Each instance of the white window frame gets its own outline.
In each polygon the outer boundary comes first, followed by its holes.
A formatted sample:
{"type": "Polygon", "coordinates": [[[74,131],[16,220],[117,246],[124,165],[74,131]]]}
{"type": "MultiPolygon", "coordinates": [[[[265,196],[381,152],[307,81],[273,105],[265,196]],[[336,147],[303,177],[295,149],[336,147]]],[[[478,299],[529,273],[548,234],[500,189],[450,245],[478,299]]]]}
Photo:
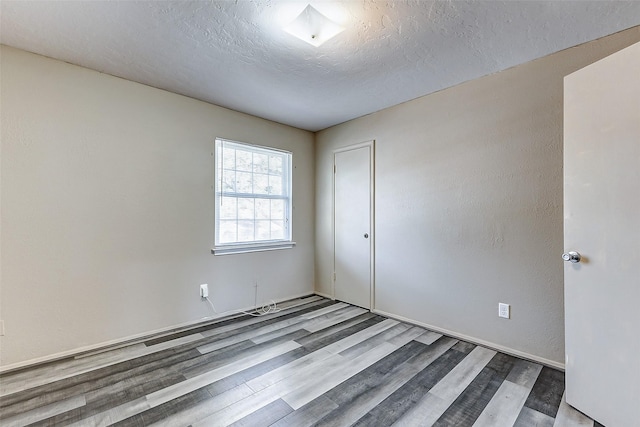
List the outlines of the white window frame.
{"type": "Polygon", "coordinates": [[[214,246],[211,251],[215,255],[223,255],[293,248],[295,243],[292,239],[292,153],[288,151],[221,138],[215,138],[213,154],[214,164],[215,223],[214,246]],[[220,216],[222,196],[229,198],[280,199],[285,201],[284,237],[280,239],[268,240],[257,240],[246,242],[220,243],[220,216]],[[283,155],[283,180],[282,184],[286,194],[282,195],[276,195],[253,193],[224,192],[222,186],[224,167],[220,175],[217,170],[225,159],[219,157],[225,145],[260,154],[283,155]]]}

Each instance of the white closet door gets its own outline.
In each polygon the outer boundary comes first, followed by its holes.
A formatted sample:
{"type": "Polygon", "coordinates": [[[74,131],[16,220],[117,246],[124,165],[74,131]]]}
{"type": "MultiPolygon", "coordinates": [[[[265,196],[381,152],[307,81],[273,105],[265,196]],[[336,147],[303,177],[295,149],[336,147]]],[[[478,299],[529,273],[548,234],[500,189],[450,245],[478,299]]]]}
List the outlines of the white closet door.
{"type": "Polygon", "coordinates": [[[373,144],[370,143],[335,152],[334,162],[334,245],[334,295],[336,299],[366,308],[371,308],[372,266],[373,237],[371,220],[372,204],[372,156],[373,144]]]}

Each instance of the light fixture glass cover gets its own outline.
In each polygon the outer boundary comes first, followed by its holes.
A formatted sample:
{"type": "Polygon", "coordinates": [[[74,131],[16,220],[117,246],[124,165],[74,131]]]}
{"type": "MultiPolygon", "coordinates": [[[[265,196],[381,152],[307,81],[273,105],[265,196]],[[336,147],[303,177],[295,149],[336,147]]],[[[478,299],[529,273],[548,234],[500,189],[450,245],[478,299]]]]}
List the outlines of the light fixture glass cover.
{"type": "Polygon", "coordinates": [[[343,28],[322,14],[310,5],[308,5],[293,22],[283,28],[287,32],[312,45],[317,47],[344,30],[343,28]]]}

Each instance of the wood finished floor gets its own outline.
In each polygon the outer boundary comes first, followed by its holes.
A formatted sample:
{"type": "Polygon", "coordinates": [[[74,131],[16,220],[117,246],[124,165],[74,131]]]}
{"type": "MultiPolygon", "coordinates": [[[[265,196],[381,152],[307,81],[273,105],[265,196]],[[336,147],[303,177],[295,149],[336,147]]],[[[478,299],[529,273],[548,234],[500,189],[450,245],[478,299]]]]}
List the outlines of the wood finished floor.
{"type": "Polygon", "coordinates": [[[0,425],[4,427],[29,425],[116,426],[351,426],[601,426],[566,404],[564,400],[564,374],[559,371],[404,323],[382,317],[350,305],[314,296],[285,303],[283,311],[262,317],[238,316],[219,320],[215,323],[110,351],[84,355],[0,376],[0,425]]]}

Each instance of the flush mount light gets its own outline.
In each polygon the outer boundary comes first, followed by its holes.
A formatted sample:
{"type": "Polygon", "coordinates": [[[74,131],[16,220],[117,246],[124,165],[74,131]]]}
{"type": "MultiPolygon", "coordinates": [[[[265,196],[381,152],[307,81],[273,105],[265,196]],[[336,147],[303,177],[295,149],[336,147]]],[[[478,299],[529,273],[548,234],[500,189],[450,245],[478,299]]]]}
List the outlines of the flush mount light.
{"type": "Polygon", "coordinates": [[[285,31],[314,46],[317,47],[344,30],[343,28],[322,14],[310,5],[308,5],[293,22],[284,28],[285,31]]]}

